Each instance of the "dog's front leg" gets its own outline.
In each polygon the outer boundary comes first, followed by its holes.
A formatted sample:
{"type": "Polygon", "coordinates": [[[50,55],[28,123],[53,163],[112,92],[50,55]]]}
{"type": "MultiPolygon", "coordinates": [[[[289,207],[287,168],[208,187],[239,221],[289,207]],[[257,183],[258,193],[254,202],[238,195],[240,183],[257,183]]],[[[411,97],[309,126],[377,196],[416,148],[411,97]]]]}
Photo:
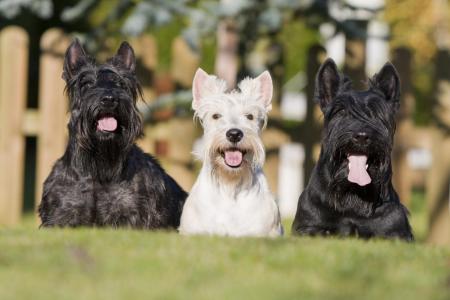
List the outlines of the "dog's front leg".
{"type": "Polygon", "coordinates": [[[39,212],[42,222],[41,227],[50,227],[57,226],[61,227],[90,226],[94,223],[95,217],[93,202],[94,202],[92,190],[92,185],[89,178],[74,178],[70,177],[62,166],[60,162],[58,162],[44,184],[44,189],[42,199],[39,208],[39,212]]]}
{"type": "Polygon", "coordinates": [[[331,235],[335,233],[333,229],[324,227],[322,226],[301,226],[299,227],[294,229],[294,226],[291,232],[295,235],[299,235],[318,236],[326,236],[331,235]]]}
{"type": "Polygon", "coordinates": [[[351,220],[349,219],[345,219],[341,220],[337,226],[337,234],[340,236],[344,237],[355,236],[359,236],[358,226],[351,220]]]}
{"type": "Polygon", "coordinates": [[[396,238],[411,242],[415,240],[407,218],[407,210],[401,203],[390,202],[384,204],[377,208],[372,218],[368,219],[360,220],[358,226],[358,235],[364,238],[369,238],[375,236],[386,238],[396,238]]]}
{"type": "Polygon", "coordinates": [[[332,223],[326,219],[326,211],[317,203],[321,203],[320,195],[314,194],[309,190],[307,188],[300,197],[295,218],[292,227],[292,234],[297,235],[308,235],[315,236],[317,235],[324,236],[336,234],[336,224],[332,223]]]}
{"type": "Polygon", "coordinates": [[[93,212],[87,205],[81,204],[78,200],[70,201],[75,199],[69,199],[56,193],[48,193],[42,200],[39,211],[42,221],[41,227],[66,227],[89,226],[93,225],[93,212]]]}

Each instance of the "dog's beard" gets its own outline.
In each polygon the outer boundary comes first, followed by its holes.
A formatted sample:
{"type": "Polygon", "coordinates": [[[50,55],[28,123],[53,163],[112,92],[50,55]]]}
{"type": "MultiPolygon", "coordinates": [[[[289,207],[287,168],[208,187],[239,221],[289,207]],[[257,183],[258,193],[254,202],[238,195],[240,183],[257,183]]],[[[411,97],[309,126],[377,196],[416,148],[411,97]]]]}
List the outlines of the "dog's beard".
{"type": "Polygon", "coordinates": [[[77,119],[71,120],[71,134],[74,138],[77,150],[77,156],[81,163],[84,170],[93,174],[98,178],[100,182],[109,182],[119,177],[122,173],[126,158],[136,139],[142,135],[142,122],[136,108],[123,105],[113,111],[104,109],[98,106],[87,107],[84,111],[81,112],[77,119]],[[106,127],[98,123],[104,118],[114,118],[115,123],[115,128],[107,127],[112,124],[106,124],[106,127]]]}
{"type": "Polygon", "coordinates": [[[131,99],[123,99],[118,107],[114,109],[105,108],[100,105],[94,105],[87,107],[82,111],[79,119],[77,132],[80,139],[80,144],[85,149],[91,151],[95,151],[100,147],[108,147],[115,143],[120,148],[125,150],[131,146],[142,133],[142,123],[137,108],[133,107],[131,99]]]}
{"type": "Polygon", "coordinates": [[[243,139],[236,144],[230,142],[223,138],[224,134],[215,137],[210,145],[207,145],[206,158],[210,166],[211,176],[218,184],[233,187],[240,187],[244,188],[253,185],[254,176],[263,166],[265,158],[265,152],[263,146],[259,137],[255,137],[245,133],[243,139]]]}
{"type": "Polygon", "coordinates": [[[211,175],[220,185],[235,186],[248,186],[253,178],[252,174],[253,172],[253,153],[251,149],[241,147],[237,147],[233,145],[223,145],[223,147],[216,148],[210,152],[209,159],[211,163],[211,175]],[[229,165],[226,158],[227,152],[240,152],[242,157],[239,165],[229,165]]]}
{"type": "Polygon", "coordinates": [[[388,190],[387,188],[391,178],[390,155],[390,144],[382,143],[381,141],[377,141],[366,147],[357,147],[351,143],[342,141],[336,143],[336,147],[325,151],[328,168],[328,173],[330,177],[330,182],[328,190],[328,197],[337,211],[345,212],[351,211],[364,216],[370,216],[378,202],[384,197],[388,190]],[[361,185],[350,180],[350,170],[351,156],[364,156],[367,161],[365,166],[359,166],[360,169],[364,168],[366,169],[359,172],[366,172],[370,179],[367,184],[361,185]]]}

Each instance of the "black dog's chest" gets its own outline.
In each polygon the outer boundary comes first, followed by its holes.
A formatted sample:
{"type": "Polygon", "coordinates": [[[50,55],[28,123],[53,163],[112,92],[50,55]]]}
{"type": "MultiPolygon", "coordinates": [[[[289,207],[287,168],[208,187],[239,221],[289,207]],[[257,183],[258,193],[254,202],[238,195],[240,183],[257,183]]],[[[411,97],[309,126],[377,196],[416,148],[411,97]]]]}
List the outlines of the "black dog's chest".
{"type": "Polygon", "coordinates": [[[123,184],[115,184],[113,185],[107,185],[97,186],[94,191],[95,207],[95,221],[96,225],[105,226],[103,225],[118,226],[138,226],[141,222],[139,215],[139,206],[143,204],[139,202],[138,194],[129,187],[123,184]]]}
{"type": "Polygon", "coordinates": [[[380,201],[379,196],[379,191],[371,185],[370,186],[357,190],[347,191],[341,195],[334,195],[334,197],[330,197],[328,201],[333,203],[334,210],[335,210],[339,213],[341,217],[349,218],[358,217],[362,217],[369,218],[371,217],[378,202],[380,201]]]}

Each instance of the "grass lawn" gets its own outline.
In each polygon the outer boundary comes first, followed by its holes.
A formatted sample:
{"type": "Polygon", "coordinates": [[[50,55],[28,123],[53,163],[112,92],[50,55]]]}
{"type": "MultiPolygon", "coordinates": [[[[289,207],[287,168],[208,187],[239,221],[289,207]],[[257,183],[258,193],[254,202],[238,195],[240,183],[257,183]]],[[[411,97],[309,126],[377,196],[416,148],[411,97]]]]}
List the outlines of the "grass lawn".
{"type": "MultiPolygon", "coordinates": [[[[0,299],[226,299],[426,299],[450,299],[450,249],[429,246],[419,242],[411,244],[395,241],[364,241],[352,239],[294,238],[289,236],[278,239],[239,239],[212,237],[182,237],[173,232],[150,232],[123,230],[78,229],[36,230],[34,221],[28,221],[22,226],[12,229],[0,228],[0,299]]],[[[420,214],[413,214],[413,226],[422,226],[426,223],[420,214]]]]}

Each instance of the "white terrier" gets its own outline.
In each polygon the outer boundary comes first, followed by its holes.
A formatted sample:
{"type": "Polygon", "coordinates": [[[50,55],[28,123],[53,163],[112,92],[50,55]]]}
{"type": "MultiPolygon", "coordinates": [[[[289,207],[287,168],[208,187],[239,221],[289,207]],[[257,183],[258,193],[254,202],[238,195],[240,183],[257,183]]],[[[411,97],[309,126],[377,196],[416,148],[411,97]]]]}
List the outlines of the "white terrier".
{"type": "Polygon", "coordinates": [[[277,204],[270,191],[262,169],[265,159],[265,150],[259,135],[267,122],[267,114],[270,110],[273,87],[270,75],[267,71],[254,79],[247,78],[240,82],[238,91],[226,92],[227,88],[225,82],[198,69],[193,80],[193,101],[192,106],[204,129],[203,146],[201,152],[196,154],[203,162],[203,166],[184,206],[179,229],[181,234],[215,234],[233,236],[276,236],[284,234],[277,204]]]}

